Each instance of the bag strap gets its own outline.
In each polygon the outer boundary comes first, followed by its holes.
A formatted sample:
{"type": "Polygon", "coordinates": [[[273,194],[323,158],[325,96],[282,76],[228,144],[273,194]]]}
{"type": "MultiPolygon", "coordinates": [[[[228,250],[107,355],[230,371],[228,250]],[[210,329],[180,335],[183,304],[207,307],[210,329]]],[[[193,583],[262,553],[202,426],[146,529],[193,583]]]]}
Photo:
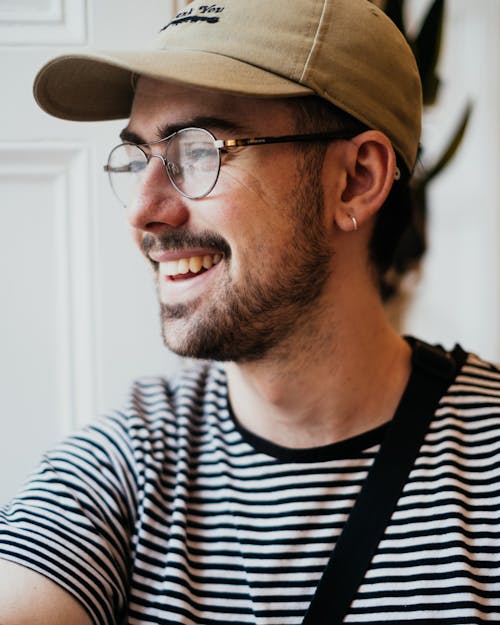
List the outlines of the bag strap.
{"type": "Polygon", "coordinates": [[[439,401],[453,380],[466,355],[460,348],[455,349],[452,357],[443,350],[413,339],[407,339],[413,347],[412,372],[408,385],[392,421],[387,430],[381,446],[327,565],[305,617],[302,625],[339,625],[347,613],[388,524],[419,451],[439,401]]]}

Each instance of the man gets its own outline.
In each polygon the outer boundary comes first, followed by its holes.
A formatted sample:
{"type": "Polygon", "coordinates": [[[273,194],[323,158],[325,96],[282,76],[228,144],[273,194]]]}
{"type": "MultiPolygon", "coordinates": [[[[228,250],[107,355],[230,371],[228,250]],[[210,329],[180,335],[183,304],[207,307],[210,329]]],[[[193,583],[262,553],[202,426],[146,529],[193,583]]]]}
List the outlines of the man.
{"type": "Polygon", "coordinates": [[[58,58],[44,67],[37,79],[34,92],[42,108],[56,116],[78,120],[129,117],[120,145],[112,150],[106,170],[157,282],[165,343],[177,353],[204,360],[172,380],[139,380],[124,411],[102,417],[48,453],[28,486],[0,516],[0,622],[7,625],[24,623],[287,624],[341,622],[483,623],[500,621],[499,503],[500,371],[457,347],[452,354],[397,336],[385,316],[379,291],[410,209],[402,202],[417,155],[421,113],[420,84],[412,53],[392,23],[367,0],[223,1],[211,5],[196,1],[163,27],[151,51],[58,58]]]}

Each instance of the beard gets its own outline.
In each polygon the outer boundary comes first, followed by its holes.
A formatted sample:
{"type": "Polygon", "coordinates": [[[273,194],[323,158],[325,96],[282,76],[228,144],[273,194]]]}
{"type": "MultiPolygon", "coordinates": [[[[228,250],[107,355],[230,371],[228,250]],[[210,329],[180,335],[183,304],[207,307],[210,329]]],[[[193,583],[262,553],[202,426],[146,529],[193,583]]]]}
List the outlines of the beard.
{"type": "MultiPolygon", "coordinates": [[[[255,262],[257,254],[247,261],[248,269],[238,282],[232,280],[227,270],[225,283],[204,302],[202,297],[185,304],[160,303],[162,332],[166,347],[179,355],[187,357],[239,363],[252,362],[262,359],[285,345],[286,341],[307,324],[307,320],[313,317],[319,299],[330,274],[331,244],[323,222],[323,197],[320,182],[321,169],[317,159],[308,158],[299,169],[298,182],[290,194],[286,205],[275,210],[286,210],[291,226],[290,242],[283,248],[277,263],[267,272],[260,271],[262,265],[255,262]]],[[[217,249],[224,253],[222,261],[228,267],[231,257],[231,247],[218,235],[208,232],[197,235],[179,231],[173,231],[160,239],[162,248],[200,247],[217,249]]],[[[145,252],[153,246],[153,242],[146,239],[142,244],[145,252]]]]}

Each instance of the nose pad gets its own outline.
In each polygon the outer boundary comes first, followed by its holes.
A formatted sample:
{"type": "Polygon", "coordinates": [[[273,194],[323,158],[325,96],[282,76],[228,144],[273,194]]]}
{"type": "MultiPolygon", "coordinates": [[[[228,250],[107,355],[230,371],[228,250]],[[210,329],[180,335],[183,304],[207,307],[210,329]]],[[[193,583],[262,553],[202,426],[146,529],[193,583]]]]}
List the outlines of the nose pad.
{"type": "Polygon", "coordinates": [[[145,167],[143,175],[141,177],[141,187],[146,183],[151,176],[158,176],[163,178],[163,182],[167,185],[169,184],[170,180],[166,170],[167,166],[166,162],[161,155],[152,154],[149,158],[149,161],[146,167],[145,167]]]}
{"type": "Polygon", "coordinates": [[[160,155],[151,155],[149,162],[142,175],[138,189],[133,202],[128,211],[128,218],[132,227],[145,231],[151,231],[160,229],[166,225],[172,227],[179,227],[189,219],[189,213],[183,198],[174,188],[167,173],[164,158],[160,155]]]}

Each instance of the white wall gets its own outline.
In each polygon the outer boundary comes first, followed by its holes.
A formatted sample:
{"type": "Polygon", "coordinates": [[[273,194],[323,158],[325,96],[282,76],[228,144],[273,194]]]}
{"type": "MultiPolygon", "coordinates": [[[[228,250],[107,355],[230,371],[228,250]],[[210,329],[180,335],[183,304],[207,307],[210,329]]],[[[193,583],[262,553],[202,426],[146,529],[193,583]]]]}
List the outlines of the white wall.
{"type": "MultiPolygon", "coordinates": [[[[474,110],[464,142],[455,160],[433,184],[430,195],[429,250],[404,330],[435,342],[441,342],[449,347],[459,340],[464,347],[500,363],[500,144],[500,39],[500,2],[496,0],[447,0],[447,27],[440,73],[443,82],[438,105],[425,116],[423,144],[430,159],[438,153],[455,128],[467,99],[473,103],[474,110]]],[[[415,8],[422,10],[424,2],[415,0],[415,8]]]]}
{"type": "Polygon", "coordinates": [[[31,96],[33,78],[44,61],[69,49],[80,51],[87,47],[118,48],[149,39],[172,18],[177,3],[160,0],[119,0],[0,0],[0,74],[2,78],[2,95],[0,101],[0,207],[2,222],[0,238],[0,291],[2,295],[0,334],[0,395],[2,400],[0,448],[0,502],[12,494],[45,448],[97,412],[120,405],[129,380],[140,375],[172,370],[178,361],[162,347],[152,282],[142,256],[134,249],[121,212],[109,190],[102,168],[110,148],[116,143],[123,122],[82,124],[54,120],[39,110],[31,96]],[[137,20],[138,11],[149,19],[137,20]]]}
{"type": "MultiPolygon", "coordinates": [[[[127,47],[134,41],[144,40],[166,23],[176,7],[166,0],[99,0],[0,0],[0,74],[3,78],[0,105],[0,208],[2,220],[0,239],[0,291],[2,295],[0,334],[0,395],[2,399],[0,447],[0,502],[11,495],[43,449],[93,414],[120,405],[130,378],[174,369],[178,362],[161,345],[155,297],[147,266],[132,246],[125,222],[108,189],[102,166],[122,124],[118,123],[76,124],[52,119],[38,109],[31,98],[32,78],[44,61],[67,49],[127,47]]],[[[427,123],[425,145],[439,144],[445,131],[452,128],[467,95],[474,99],[475,115],[459,157],[432,189],[431,248],[405,330],[450,345],[455,341],[500,361],[499,240],[500,236],[499,137],[500,95],[498,91],[500,4],[497,0],[449,0],[449,25],[443,67],[444,89],[442,107],[427,123]]]]}

